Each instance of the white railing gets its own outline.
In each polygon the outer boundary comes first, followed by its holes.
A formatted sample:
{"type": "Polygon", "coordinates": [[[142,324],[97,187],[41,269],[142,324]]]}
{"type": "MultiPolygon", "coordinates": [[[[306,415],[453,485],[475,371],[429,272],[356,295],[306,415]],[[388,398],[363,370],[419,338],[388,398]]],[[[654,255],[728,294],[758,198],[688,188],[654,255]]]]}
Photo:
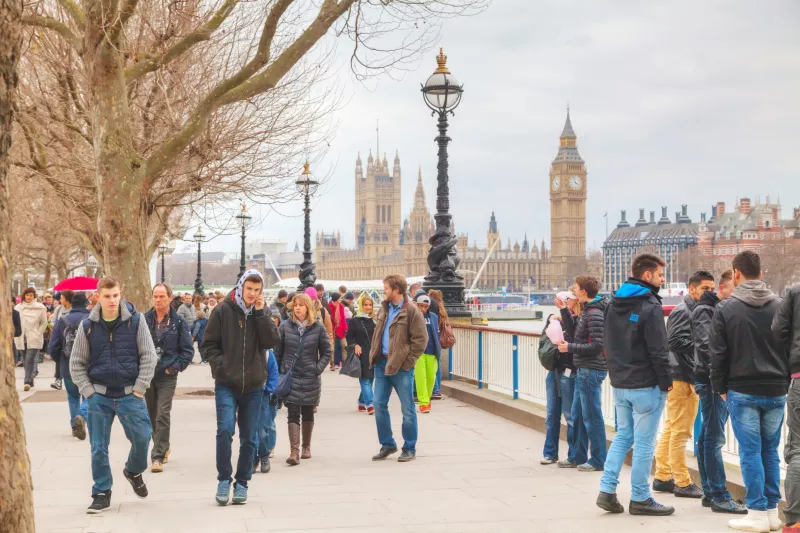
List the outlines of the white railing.
{"type": "MultiPolygon", "coordinates": [[[[477,382],[479,388],[485,388],[505,394],[517,399],[523,399],[546,407],[546,389],[545,380],[548,372],[541,365],[538,358],[538,349],[540,334],[499,329],[488,327],[453,324],[456,343],[449,351],[449,367],[450,378],[461,378],[477,382]]],[[[607,378],[603,383],[601,404],[604,420],[608,426],[615,427],[615,413],[612,387],[607,378]]],[[[725,429],[726,441],[723,451],[726,455],[726,461],[738,464],[738,445],[729,420],[725,429]]],[[[781,463],[784,469],[783,448],[788,428],[784,424],[782,441],[779,448],[781,463]]],[[[688,449],[693,450],[693,437],[687,445],[688,449]]],[[[662,415],[659,431],[663,428],[665,415],[662,415]]]]}

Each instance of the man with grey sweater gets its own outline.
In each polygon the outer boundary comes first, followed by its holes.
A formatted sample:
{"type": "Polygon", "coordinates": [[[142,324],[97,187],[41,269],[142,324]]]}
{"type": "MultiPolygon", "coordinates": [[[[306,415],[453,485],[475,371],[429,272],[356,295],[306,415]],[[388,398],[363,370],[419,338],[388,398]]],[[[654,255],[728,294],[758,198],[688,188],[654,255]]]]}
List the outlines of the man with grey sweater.
{"type": "Polygon", "coordinates": [[[103,278],[98,283],[99,304],[94,307],[88,317],[82,321],[76,332],[70,358],[70,371],[73,381],[88,404],[88,424],[91,448],[91,463],[94,482],[92,490],[93,502],[87,511],[90,515],[99,513],[110,507],[112,480],[108,451],[113,420],[118,417],[131,444],[131,449],[123,473],[138,497],[144,498],[149,495],[141,473],[147,468],[149,443],[151,436],[151,424],[144,396],[153,378],[158,358],[147,323],[132,305],[122,300],[120,283],[111,278],[103,278]]]}

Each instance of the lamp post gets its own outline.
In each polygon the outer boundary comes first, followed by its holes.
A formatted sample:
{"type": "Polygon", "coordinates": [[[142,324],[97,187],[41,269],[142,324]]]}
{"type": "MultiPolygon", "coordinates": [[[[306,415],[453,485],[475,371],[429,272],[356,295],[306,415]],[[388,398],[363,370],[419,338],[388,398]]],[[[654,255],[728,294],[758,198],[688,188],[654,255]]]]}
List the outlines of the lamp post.
{"type": "Polygon", "coordinates": [[[439,134],[435,139],[438,145],[437,186],[436,215],[435,213],[436,229],[429,241],[431,245],[427,259],[430,270],[424,281],[423,286],[426,290],[436,289],[441,291],[448,315],[452,317],[466,317],[471,316],[464,303],[465,279],[456,271],[460,261],[457,249],[457,237],[451,233],[451,216],[449,212],[449,186],[447,145],[451,139],[447,135],[448,122],[447,118],[459,104],[463,91],[463,86],[450,72],[446,65],[447,57],[440,48],[440,53],[437,57],[437,68],[421,88],[425,103],[432,112],[432,116],[438,115],[438,126],[439,134]]]}
{"type": "Polygon", "coordinates": [[[240,221],[242,233],[241,234],[241,243],[240,266],[239,273],[237,277],[237,283],[246,270],[245,253],[246,227],[249,222],[252,218],[247,212],[245,203],[243,201],[241,208],[241,212],[235,217],[240,221]]]}
{"type": "Polygon", "coordinates": [[[161,284],[165,283],[165,253],[167,250],[167,242],[166,238],[164,238],[158,248],[160,254],[161,264],[161,284]]]}
{"type": "Polygon", "coordinates": [[[301,292],[309,287],[313,287],[316,281],[315,265],[311,259],[310,226],[310,196],[316,192],[319,183],[313,179],[309,167],[309,162],[306,161],[301,176],[296,182],[297,189],[304,197],[305,202],[304,215],[304,238],[303,261],[300,266],[298,291],[301,292]]]}
{"type": "Polygon", "coordinates": [[[199,225],[197,231],[194,235],[194,239],[197,243],[198,246],[197,251],[197,277],[194,286],[196,294],[204,295],[204,288],[202,279],[201,266],[201,245],[205,238],[205,236],[202,232],[199,225]]]}

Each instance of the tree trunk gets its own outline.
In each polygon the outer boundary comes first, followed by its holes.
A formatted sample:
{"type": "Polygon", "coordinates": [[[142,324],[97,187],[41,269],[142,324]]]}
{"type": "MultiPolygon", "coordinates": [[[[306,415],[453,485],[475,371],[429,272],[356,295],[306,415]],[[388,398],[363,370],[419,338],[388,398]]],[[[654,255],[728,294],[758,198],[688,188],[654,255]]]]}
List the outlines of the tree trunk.
{"type": "MultiPolygon", "coordinates": [[[[15,375],[15,362],[11,351],[12,325],[9,298],[10,291],[8,269],[10,259],[8,233],[0,230],[0,526],[3,530],[21,533],[35,533],[29,456],[27,452],[22,410],[16,388],[15,375]]],[[[20,18],[23,7],[22,0],[0,0],[0,228],[8,228],[11,224],[9,200],[10,196],[8,176],[9,164],[8,153],[11,143],[12,110],[16,95],[17,79],[16,67],[19,59],[22,37],[20,18]]]]}
{"type": "Polygon", "coordinates": [[[44,269],[44,280],[43,284],[42,291],[48,291],[53,285],[51,286],[53,253],[51,249],[48,249],[44,269]]]}

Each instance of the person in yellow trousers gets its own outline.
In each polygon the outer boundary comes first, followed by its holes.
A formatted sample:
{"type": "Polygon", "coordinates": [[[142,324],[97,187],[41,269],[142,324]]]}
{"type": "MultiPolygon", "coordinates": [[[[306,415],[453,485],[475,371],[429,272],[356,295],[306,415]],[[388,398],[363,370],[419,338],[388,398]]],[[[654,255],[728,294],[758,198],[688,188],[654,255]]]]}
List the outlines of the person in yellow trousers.
{"type": "Polygon", "coordinates": [[[715,285],[713,275],[703,270],[696,272],[690,277],[688,291],[683,300],[673,311],[668,318],[667,327],[670,363],[674,378],[673,388],[667,396],[666,405],[667,416],[663,431],[658,443],[655,456],[656,469],[652,489],[657,492],[672,493],[677,497],[692,498],[703,498],[703,490],[692,482],[686,464],[686,444],[691,436],[691,429],[697,415],[699,398],[694,389],[695,371],[695,359],[691,320],[692,312],[705,291],[714,291],[715,285]]]}
{"type": "Polygon", "coordinates": [[[413,368],[420,413],[429,413],[431,409],[431,399],[436,379],[441,351],[441,346],[439,336],[439,316],[430,310],[431,301],[429,296],[425,294],[419,294],[415,299],[415,303],[422,313],[425,320],[428,337],[428,342],[425,350],[413,368]]]}

